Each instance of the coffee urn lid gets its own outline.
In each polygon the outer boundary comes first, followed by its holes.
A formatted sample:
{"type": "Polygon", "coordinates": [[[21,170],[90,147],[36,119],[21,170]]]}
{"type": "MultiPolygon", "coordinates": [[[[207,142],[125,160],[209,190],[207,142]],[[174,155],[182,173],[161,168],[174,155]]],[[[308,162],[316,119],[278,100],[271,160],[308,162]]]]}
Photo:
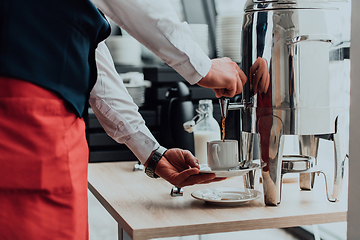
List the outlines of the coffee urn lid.
{"type": "Polygon", "coordinates": [[[246,12],[259,11],[263,11],[279,9],[317,9],[330,8],[331,6],[330,4],[334,2],[347,2],[347,0],[248,0],[245,5],[244,7],[244,11],[246,12]]]}

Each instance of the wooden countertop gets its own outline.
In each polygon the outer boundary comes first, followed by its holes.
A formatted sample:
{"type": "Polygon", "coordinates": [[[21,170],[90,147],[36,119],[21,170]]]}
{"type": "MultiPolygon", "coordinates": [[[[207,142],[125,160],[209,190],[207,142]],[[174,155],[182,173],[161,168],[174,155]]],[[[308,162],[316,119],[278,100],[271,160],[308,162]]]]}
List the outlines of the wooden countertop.
{"type": "Polygon", "coordinates": [[[301,191],[297,183],[284,183],[282,190],[282,200],[279,206],[273,207],[264,205],[263,197],[247,203],[235,206],[223,206],[210,204],[193,198],[190,194],[194,191],[207,188],[224,187],[243,187],[242,177],[229,178],[221,182],[184,187],[184,197],[174,197],[170,196],[172,185],[162,179],[151,179],[140,171],[135,172],[132,170],[135,162],[118,162],[116,163],[89,163],[88,181],[89,189],[130,237],[135,240],[144,239],[192,235],[272,228],[279,228],[337,222],[343,222],[347,220],[347,184],[345,184],[341,200],[335,204],[327,201],[325,192],[324,179],[322,175],[316,178],[314,190],[310,191],[301,191]]]}

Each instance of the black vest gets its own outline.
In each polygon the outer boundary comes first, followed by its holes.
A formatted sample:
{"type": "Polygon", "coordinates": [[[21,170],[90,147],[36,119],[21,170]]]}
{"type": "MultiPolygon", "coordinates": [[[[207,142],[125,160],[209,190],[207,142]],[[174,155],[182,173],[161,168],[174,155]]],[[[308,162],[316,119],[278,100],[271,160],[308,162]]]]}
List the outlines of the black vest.
{"type": "Polygon", "coordinates": [[[64,99],[71,103],[79,116],[83,114],[91,90],[96,81],[97,75],[95,59],[95,50],[98,44],[110,34],[110,26],[104,17],[89,0],[0,0],[0,76],[10,77],[25,80],[54,91],[61,95],[64,99]]]}

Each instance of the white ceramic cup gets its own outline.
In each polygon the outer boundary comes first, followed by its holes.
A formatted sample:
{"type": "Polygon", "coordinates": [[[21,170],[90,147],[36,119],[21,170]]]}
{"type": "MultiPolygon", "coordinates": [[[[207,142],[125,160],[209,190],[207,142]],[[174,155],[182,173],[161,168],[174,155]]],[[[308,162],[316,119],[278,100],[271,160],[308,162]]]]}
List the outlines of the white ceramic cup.
{"type": "Polygon", "coordinates": [[[238,151],[238,141],[236,140],[225,140],[224,142],[221,140],[215,140],[207,142],[207,163],[211,170],[227,170],[234,167],[238,166],[239,162],[238,151]]]}

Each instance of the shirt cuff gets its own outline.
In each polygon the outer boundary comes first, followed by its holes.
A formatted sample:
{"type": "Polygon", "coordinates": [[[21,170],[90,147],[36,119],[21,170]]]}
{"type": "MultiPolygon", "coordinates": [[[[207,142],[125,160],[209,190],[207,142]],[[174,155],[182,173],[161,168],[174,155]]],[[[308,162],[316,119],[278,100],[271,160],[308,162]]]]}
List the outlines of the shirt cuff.
{"type": "Polygon", "coordinates": [[[146,164],[145,163],[148,159],[153,151],[157,149],[160,145],[155,141],[149,137],[148,136],[152,133],[147,132],[150,131],[145,127],[140,127],[139,131],[131,135],[130,135],[129,139],[125,142],[125,144],[134,154],[142,164],[146,164]]]}
{"type": "Polygon", "coordinates": [[[171,66],[177,72],[192,85],[196,84],[199,81],[204,77],[205,77],[210,70],[212,63],[210,59],[205,55],[204,59],[200,59],[203,57],[198,56],[199,65],[198,63],[197,68],[198,69],[194,69],[194,66],[190,63],[192,62],[187,62],[179,65],[171,66]]]}

